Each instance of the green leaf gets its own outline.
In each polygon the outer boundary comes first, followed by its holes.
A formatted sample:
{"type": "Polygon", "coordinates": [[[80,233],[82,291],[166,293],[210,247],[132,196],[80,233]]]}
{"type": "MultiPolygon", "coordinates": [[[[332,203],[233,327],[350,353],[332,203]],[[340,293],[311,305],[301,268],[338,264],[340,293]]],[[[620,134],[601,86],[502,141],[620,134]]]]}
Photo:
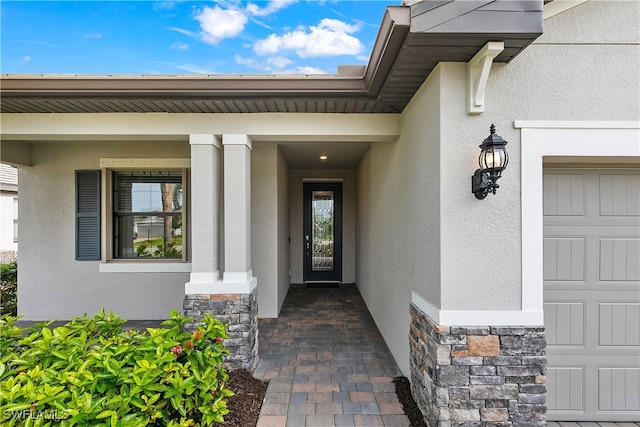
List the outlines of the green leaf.
{"type": "Polygon", "coordinates": [[[113,410],[104,410],[96,416],[96,419],[102,419],[116,415],[117,418],[117,413],[113,410]]]}
{"type": "Polygon", "coordinates": [[[51,353],[58,358],[66,361],[70,358],[69,357],[68,355],[61,352],[60,351],[52,350],[51,353]]]}
{"type": "Polygon", "coordinates": [[[145,369],[147,370],[151,368],[149,361],[143,359],[141,360],[137,360],[136,362],[140,367],[145,369]]]}
{"type": "Polygon", "coordinates": [[[198,351],[195,353],[200,367],[202,367],[206,366],[204,359],[204,355],[203,352],[199,351],[198,351]]]}
{"type": "Polygon", "coordinates": [[[51,330],[46,327],[43,327],[41,330],[42,336],[47,340],[51,340],[52,336],[51,330]]]}

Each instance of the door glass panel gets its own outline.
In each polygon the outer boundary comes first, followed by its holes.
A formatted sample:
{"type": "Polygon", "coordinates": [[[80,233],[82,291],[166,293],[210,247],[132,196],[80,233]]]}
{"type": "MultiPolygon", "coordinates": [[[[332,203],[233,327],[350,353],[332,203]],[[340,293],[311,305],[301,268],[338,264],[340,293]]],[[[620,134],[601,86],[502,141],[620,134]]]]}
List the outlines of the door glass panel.
{"type": "Polygon", "coordinates": [[[334,267],[334,196],[333,191],[312,191],[312,236],[313,248],[312,271],[332,271],[334,267]]]}

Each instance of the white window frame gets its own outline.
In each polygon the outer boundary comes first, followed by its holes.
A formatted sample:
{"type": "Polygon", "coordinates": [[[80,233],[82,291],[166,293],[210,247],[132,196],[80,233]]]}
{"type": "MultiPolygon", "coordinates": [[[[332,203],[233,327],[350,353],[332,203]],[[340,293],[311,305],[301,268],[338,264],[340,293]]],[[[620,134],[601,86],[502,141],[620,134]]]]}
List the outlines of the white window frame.
{"type": "Polygon", "coordinates": [[[162,272],[191,272],[190,254],[188,250],[190,233],[189,222],[189,173],[191,165],[190,159],[186,158],[103,158],[99,160],[102,172],[102,215],[103,221],[101,225],[102,241],[102,260],[100,267],[100,273],[139,273],[162,272]],[[113,203],[112,172],[128,170],[182,170],[184,187],[182,219],[183,223],[183,259],[139,259],[122,259],[113,257],[113,203]]]}

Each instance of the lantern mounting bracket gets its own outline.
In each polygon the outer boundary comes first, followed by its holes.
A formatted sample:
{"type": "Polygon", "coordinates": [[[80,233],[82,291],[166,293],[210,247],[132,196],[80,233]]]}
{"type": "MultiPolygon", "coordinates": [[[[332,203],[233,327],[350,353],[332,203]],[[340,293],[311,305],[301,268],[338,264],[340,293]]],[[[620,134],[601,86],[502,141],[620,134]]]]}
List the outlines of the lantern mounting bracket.
{"type": "Polygon", "coordinates": [[[485,108],[485,91],[490,71],[493,61],[504,49],[504,42],[489,42],[467,63],[468,109],[468,114],[480,114],[484,112],[485,108]]]}
{"type": "Polygon", "coordinates": [[[491,192],[495,193],[496,188],[499,187],[497,184],[492,187],[491,182],[488,176],[482,169],[477,169],[472,177],[472,191],[475,195],[477,199],[481,200],[485,198],[491,192]]]}

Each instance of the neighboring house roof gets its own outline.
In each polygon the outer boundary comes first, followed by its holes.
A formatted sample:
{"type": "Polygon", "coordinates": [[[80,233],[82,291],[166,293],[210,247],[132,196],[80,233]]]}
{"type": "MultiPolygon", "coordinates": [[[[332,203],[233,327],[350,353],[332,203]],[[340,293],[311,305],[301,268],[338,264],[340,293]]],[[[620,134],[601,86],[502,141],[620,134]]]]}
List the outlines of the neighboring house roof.
{"type": "Polygon", "coordinates": [[[18,192],[18,173],[17,169],[11,166],[3,164],[0,164],[0,191],[7,192],[18,192]]]}
{"type": "Polygon", "coordinates": [[[425,0],[409,6],[389,6],[385,13],[367,66],[344,66],[334,75],[2,75],[0,109],[7,113],[94,113],[117,112],[228,113],[295,112],[309,113],[400,113],[439,62],[468,62],[488,41],[504,41],[505,49],[494,61],[509,62],[542,33],[543,0],[425,0]]]}

